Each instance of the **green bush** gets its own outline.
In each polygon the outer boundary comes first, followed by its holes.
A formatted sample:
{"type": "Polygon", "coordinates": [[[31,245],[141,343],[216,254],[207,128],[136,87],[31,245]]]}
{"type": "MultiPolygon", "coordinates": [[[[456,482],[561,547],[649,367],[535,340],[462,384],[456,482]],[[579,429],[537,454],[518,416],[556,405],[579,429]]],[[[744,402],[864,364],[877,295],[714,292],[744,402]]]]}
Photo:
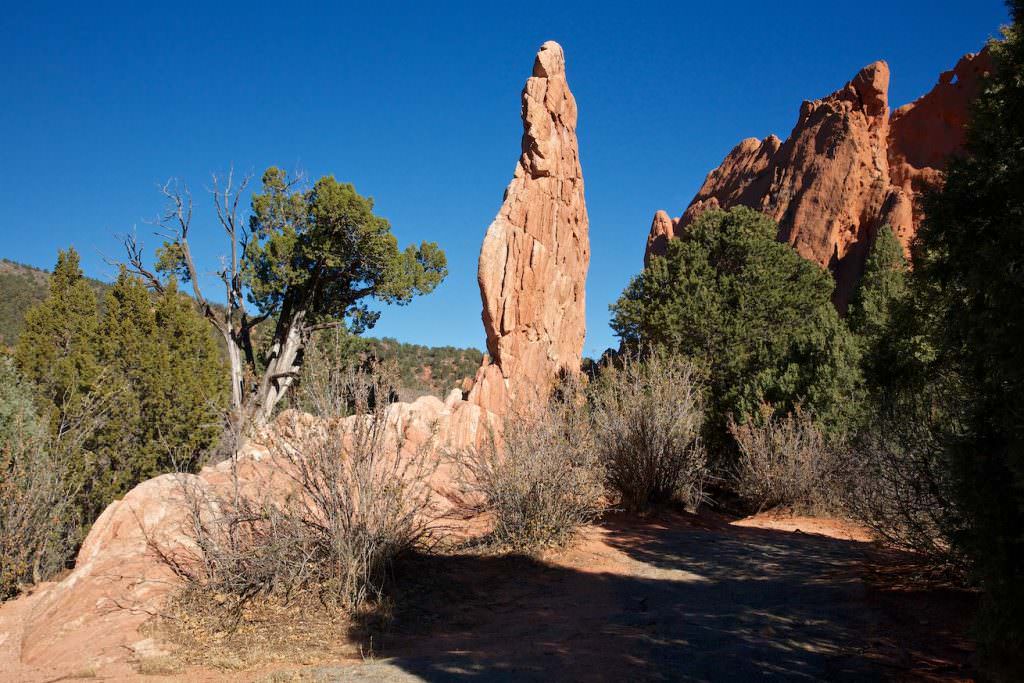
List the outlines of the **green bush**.
{"type": "Polygon", "coordinates": [[[689,359],[708,380],[706,436],[710,447],[719,455],[734,452],[726,429],[729,415],[740,423],[759,414],[762,404],[772,405],[781,415],[792,411],[799,403],[814,414],[828,431],[841,432],[851,429],[859,415],[862,386],[858,346],[829,300],[835,285],[828,271],[801,257],[792,247],[776,241],[778,227],[771,219],[753,210],[741,207],[727,211],[705,211],[678,239],[670,240],[665,256],[653,258],[647,268],[632,281],[612,309],[612,325],[626,349],[662,348],[689,359]]]}

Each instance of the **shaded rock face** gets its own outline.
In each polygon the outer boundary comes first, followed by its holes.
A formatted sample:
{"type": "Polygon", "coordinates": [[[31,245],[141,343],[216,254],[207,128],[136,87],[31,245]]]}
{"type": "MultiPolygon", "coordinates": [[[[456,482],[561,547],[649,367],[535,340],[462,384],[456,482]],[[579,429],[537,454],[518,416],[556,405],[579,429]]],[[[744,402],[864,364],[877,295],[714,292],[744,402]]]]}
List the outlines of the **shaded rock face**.
{"type": "Polygon", "coordinates": [[[944,73],[932,91],[890,115],[888,102],[889,68],[882,60],[867,66],[839,90],[822,99],[804,102],[789,138],[783,142],[774,136],[742,140],[708,177],[682,216],[674,220],[660,210],[652,223],[645,254],[645,266],[652,256],[664,253],[668,240],[678,236],[704,210],[744,205],[764,212],[779,223],[779,239],[793,245],[802,256],[832,270],[837,283],[833,301],[844,312],[863,270],[868,251],[880,226],[889,223],[907,248],[922,217],[916,200],[923,188],[940,181],[947,157],[962,149],[969,104],[978,91],[980,80],[992,64],[987,52],[963,57],[953,71],[944,73]]]}
{"type": "Polygon", "coordinates": [[[577,112],[575,100],[567,85],[563,50],[557,43],[549,41],[541,47],[522,93],[523,134],[521,155],[497,216],[488,228],[481,250],[478,273],[489,359],[485,359],[469,396],[469,401],[495,412],[502,412],[507,402],[528,393],[543,391],[561,371],[579,371],[585,332],[585,282],[590,256],[588,222],[576,134],[577,112]]]}
{"type": "MultiPolygon", "coordinates": [[[[961,58],[953,69],[941,74],[938,82],[931,91],[914,102],[904,105],[893,112],[891,116],[888,155],[891,181],[912,197],[927,187],[940,181],[948,158],[964,147],[970,104],[980,90],[984,76],[992,69],[992,59],[987,47],[978,54],[968,54],[961,58]]],[[[915,204],[913,219],[915,226],[921,217],[919,208],[915,204]]]]}

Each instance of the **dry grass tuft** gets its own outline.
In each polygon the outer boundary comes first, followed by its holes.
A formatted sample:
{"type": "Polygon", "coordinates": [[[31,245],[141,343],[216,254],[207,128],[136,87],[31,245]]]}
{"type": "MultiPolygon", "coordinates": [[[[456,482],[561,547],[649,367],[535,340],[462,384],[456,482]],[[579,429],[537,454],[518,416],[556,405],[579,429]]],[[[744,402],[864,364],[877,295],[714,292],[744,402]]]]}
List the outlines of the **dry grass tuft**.
{"type": "Polygon", "coordinates": [[[136,664],[136,671],[141,675],[164,676],[177,674],[182,672],[184,668],[180,660],[170,656],[152,656],[141,658],[136,664]]]}

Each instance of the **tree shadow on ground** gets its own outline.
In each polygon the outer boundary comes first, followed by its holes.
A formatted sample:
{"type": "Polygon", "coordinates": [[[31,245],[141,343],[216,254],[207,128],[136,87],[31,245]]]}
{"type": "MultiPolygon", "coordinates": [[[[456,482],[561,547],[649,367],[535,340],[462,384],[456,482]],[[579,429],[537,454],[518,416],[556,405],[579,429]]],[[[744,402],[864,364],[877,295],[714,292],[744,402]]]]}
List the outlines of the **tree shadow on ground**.
{"type": "Polygon", "coordinates": [[[593,553],[594,566],[588,566],[586,549],[577,553],[572,568],[519,555],[492,556],[466,555],[417,557],[403,569],[394,622],[386,631],[364,636],[364,645],[405,673],[426,681],[581,680],[662,680],[699,681],[904,679],[913,663],[885,631],[887,617],[868,597],[862,569],[872,545],[814,535],[701,523],[674,514],[661,522],[620,517],[605,520],[605,550],[593,553]]]}

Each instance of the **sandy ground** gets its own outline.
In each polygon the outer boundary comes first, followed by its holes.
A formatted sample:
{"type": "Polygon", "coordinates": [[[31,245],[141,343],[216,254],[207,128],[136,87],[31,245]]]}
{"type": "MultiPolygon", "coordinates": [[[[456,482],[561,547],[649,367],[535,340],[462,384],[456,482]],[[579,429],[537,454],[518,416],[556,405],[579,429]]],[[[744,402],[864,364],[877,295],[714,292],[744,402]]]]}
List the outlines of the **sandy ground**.
{"type": "Polygon", "coordinates": [[[359,644],[368,657],[316,666],[284,665],[247,673],[193,669],[175,677],[141,676],[121,665],[93,671],[94,680],[435,681],[590,680],[600,681],[903,680],[971,680],[972,646],[964,635],[974,600],[971,594],[943,587],[907,588],[903,579],[911,569],[906,556],[877,549],[856,526],[832,520],[766,515],[731,523],[717,516],[670,514],[646,521],[615,516],[588,530],[572,549],[543,557],[459,555],[418,558],[403,568],[394,622],[384,634],[365,635],[359,644]]]}

